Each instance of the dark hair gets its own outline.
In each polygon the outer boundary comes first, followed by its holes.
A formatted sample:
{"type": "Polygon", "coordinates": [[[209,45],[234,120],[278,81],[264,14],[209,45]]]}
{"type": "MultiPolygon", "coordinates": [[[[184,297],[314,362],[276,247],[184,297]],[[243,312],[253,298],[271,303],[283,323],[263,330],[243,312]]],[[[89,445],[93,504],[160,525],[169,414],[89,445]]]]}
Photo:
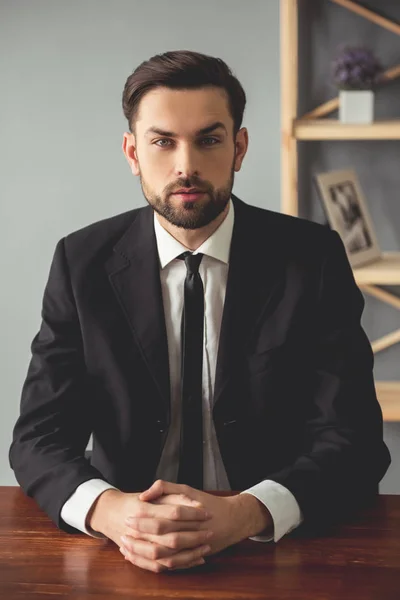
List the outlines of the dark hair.
{"type": "Polygon", "coordinates": [[[150,90],[161,86],[173,89],[197,89],[208,86],[217,86],[224,89],[227,93],[230,112],[234,122],[233,134],[235,138],[241,126],[246,102],[246,95],[240,83],[222,59],[191,51],[169,51],[162,54],[156,55],[140,64],[128,78],[125,84],[122,97],[122,105],[124,114],[128,121],[130,131],[134,133],[140,100],[150,90]]]}

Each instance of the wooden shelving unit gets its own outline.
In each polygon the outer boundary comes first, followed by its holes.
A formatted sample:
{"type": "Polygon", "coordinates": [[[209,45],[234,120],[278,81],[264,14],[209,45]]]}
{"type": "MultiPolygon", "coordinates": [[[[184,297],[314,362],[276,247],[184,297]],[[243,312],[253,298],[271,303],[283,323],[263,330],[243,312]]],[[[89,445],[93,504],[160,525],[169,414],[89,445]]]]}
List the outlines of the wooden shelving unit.
{"type": "Polygon", "coordinates": [[[371,124],[343,124],[336,120],[332,119],[298,119],[294,121],[294,127],[293,136],[298,140],[400,140],[400,120],[376,121],[371,124]]]}
{"type": "MultiPolygon", "coordinates": [[[[400,285],[400,252],[384,252],[381,260],[361,266],[357,267],[353,269],[355,280],[361,286],[366,286],[367,284],[388,285],[400,285]]],[[[400,307],[400,298],[397,298],[399,305],[400,307]]]]}
{"type": "MultiPolygon", "coordinates": [[[[337,119],[324,118],[338,107],[338,97],[332,99],[299,118],[297,114],[298,80],[298,0],[280,0],[281,20],[281,81],[282,115],[281,157],[282,173],[282,212],[298,217],[298,141],[329,140],[400,140],[400,119],[377,121],[371,124],[342,124],[337,119]]],[[[381,260],[354,269],[355,280],[363,291],[394,307],[400,311],[400,298],[380,288],[381,285],[400,285],[400,252],[388,252],[383,254],[381,260]]],[[[376,381],[375,385],[385,421],[400,421],[400,381],[376,381]]],[[[394,33],[400,36],[400,26],[352,0],[329,0],[394,33]]],[[[400,328],[371,343],[374,354],[400,342],[400,328]]],[[[400,65],[395,65],[384,73],[387,82],[400,77],[400,65]]]]}
{"type": "Polygon", "coordinates": [[[383,418],[385,422],[399,422],[399,406],[400,386],[400,382],[396,381],[390,381],[386,382],[378,381],[375,384],[377,393],[383,414],[383,418]]]}

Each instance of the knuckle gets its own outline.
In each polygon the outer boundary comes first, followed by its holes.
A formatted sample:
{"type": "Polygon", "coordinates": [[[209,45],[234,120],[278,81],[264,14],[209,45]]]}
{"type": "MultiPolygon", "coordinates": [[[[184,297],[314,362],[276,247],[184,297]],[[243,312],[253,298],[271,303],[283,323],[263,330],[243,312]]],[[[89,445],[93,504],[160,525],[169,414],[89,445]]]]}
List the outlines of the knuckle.
{"type": "Polygon", "coordinates": [[[158,563],[161,564],[162,564],[163,567],[167,568],[171,568],[173,565],[173,560],[169,558],[164,558],[162,563],[158,563]]]}
{"type": "Polygon", "coordinates": [[[155,572],[159,573],[165,570],[166,568],[168,568],[163,565],[159,563],[156,563],[155,568],[155,572]]]}
{"type": "Polygon", "coordinates": [[[160,522],[155,522],[154,525],[154,529],[153,533],[156,535],[160,535],[162,532],[162,527],[160,522]]]}
{"type": "Polygon", "coordinates": [[[157,563],[155,563],[150,565],[149,570],[150,570],[157,573],[157,572],[161,572],[159,570],[159,566],[161,566],[157,563]]]}
{"type": "Polygon", "coordinates": [[[179,520],[183,519],[185,512],[185,511],[184,507],[178,506],[177,505],[175,509],[176,511],[176,519],[179,520]]]}
{"type": "Polygon", "coordinates": [[[166,533],[166,525],[163,523],[159,521],[160,522],[156,522],[155,527],[155,534],[157,535],[161,535],[165,533],[166,533]]]}
{"type": "Polygon", "coordinates": [[[139,537],[139,535],[136,530],[130,530],[128,533],[128,534],[131,538],[135,538],[135,539],[139,537]]]}
{"type": "Polygon", "coordinates": [[[177,535],[176,534],[172,534],[170,537],[170,547],[174,549],[177,549],[179,544],[179,539],[177,535]]]}
{"type": "Polygon", "coordinates": [[[178,520],[180,515],[180,511],[179,511],[178,507],[172,507],[171,510],[170,514],[170,518],[174,520],[178,520]]]}

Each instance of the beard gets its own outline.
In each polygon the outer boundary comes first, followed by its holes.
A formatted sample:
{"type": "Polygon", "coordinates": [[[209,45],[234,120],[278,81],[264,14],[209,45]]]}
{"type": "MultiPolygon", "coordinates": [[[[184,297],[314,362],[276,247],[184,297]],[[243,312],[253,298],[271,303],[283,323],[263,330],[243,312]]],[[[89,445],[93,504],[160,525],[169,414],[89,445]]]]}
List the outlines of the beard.
{"type": "Polygon", "coordinates": [[[195,230],[206,226],[217,218],[225,209],[230,199],[234,181],[234,162],[231,168],[230,176],[226,185],[222,189],[207,191],[203,183],[194,179],[180,180],[174,186],[175,190],[179,184],[183,188],[197,187],[204,191],[204,195],[200,200],[175,203],[173,198],[171,198],[171,192],[167,193],[165,200],[159,195],[152,193],[140,174],[140,182],[143,194],[151,207],[160,215],[173,225],[181,228],[195,230]]]}

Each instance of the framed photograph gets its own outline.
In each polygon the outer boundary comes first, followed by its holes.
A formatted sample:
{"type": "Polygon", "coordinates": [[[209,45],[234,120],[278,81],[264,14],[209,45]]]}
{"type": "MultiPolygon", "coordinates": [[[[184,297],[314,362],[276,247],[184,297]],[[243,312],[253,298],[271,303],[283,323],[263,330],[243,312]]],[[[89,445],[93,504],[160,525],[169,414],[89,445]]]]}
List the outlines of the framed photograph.
{"type": "Polygon", "coordinates": [[[373,225],[356,172],[352,169],[327,172],[315,175],[315,180],[317,184],[327,218],[331,228],[337,231],[343,240],[351,266],[354,267],[378,260],[383,256],[379,247],[373,225]]]}

